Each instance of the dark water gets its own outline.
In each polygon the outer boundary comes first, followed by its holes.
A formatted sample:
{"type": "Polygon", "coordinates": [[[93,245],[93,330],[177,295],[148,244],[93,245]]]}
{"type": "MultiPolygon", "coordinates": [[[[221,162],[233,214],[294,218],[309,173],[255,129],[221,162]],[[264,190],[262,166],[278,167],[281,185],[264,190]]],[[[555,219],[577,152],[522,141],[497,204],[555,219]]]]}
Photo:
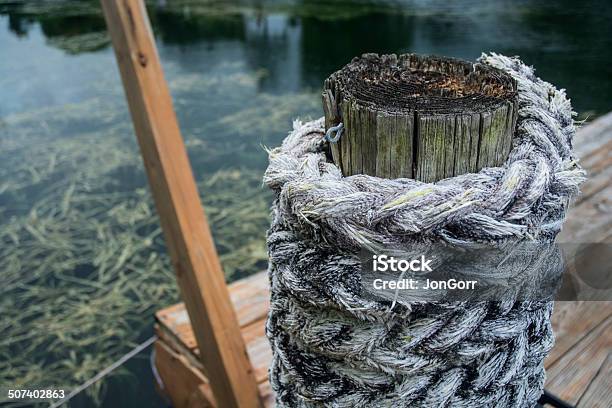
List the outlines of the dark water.
{"type": "MultiPolygon", "coordinates": [[[[536,68],[538,75],[567,91],[580,118],[591,118],[612,110],[612,4],[608,1],[381,1],[352,0],[329,2],[315,0],[191,1],[162,0],[147,3],[160,53],[175,105],[228,279],[233,280],[265,267],[265,232],[270,195],[259,187],[267,159],[262,146],[277,146],[291,126],[291,119],[321,116],[319,91],[324,78],[362,52],[395,53],[412,52],[452,56],[472,60],[489,51],[518,56],[536,68]]],[[[29,368],[0,374],[0,387],[17,382],[39,365],[55,374],[54,364],[71,358],[64,349],[74,347],[76,367],[92,355],[109,357],[90,366],[93,373],[151,334],[152,312],[179,299],[171,274],[151,270],[169,271],[150,202],[114,59],[98,4],[91,1],[26,2],[0,0],[0,226],[1,240],[0,276],[10,283],[0,295],[0,310],[27,310],[33,302],[45,305],[58,295],[40,291],[52,285],[103,307],[120,299],[131,307],[111,309],[107,321],[83,329],[80,337],[95,339],[91,344],[52,340],[52,333],[40,331],[44,313],[35,309],[22,326],[51,338],[29,349],[33,356],[13,361],[33,340],[10,341],[0,347],[0,368],[27,364],[29,368]],[[120,279],[139,277],[150,272],[138,285],[146,295],[130,293],[107,297],[120,279]],[[120,257],[127,241],[135,245],[109,279],[102,265],[120,257]],[[30,242],[32,225],[44,234],[54,245],[30,242]],[[76,278],[104,283],[95,291],[76,278]],[[86,207],[88,196],[106,197],[86,207]],[[137,247],[147,237],[151,237],[151,246],[137,247]],[[40,264],[54,273],[34,272],[40,264]],[[115,332],[114,321],[129,328],[115,332]],[[110,331],[113,339],[96,342],[110,331]],[[32,249],[18,255],[25,246],[32,249]]],[[[148,359],[144,354],[107,382],[102,406],[162,406],[153,391],[148,359]]],[[[71,370],[58,372],[46,384],[77,384],[87,377],[71,378],[71,370]]],[[[15,322],[2,316],[6,339],[21,338],[15,322]]],[[[73,406],[89,406],[94,402],[88,397],[80,397],[73,406]]],[[[58,305],[55,313],[70,315],[73,311],[58,305]]]]}
{"type": "MultiPolygon", "coordinates": [[[[519,56],[548,81],[567,89],[578,111],[600,114],[610,109],[610,70],[612,29],[609,20],[612,7],[608,1],[435,1],[375,1],[361,0],[326,2],[317,0],[269,1],[181,1],[163,0],[149,3],[149,9],[164,63],[176,65],[180,71],[204,75],[227,61],[244,64],[246,70],[266,70],[257,91],[283,94],[319,88],[323,79],[355,56],[365,52],[406,52],[429,53],[472,59],[487,51],[519,56]]],[[[115,71],[106,41],[79,44],[78,36],[104,32],[104,22],[95,2],[75,2],[50,6],[20,6],[18,0],[16,5],[0,2],[5,28],[0,38],[4,59],[0,66],[4,97],[0,106],[2,115],[53,104],[73,102],[92,96],[90,83],[100,78],[100,71],[115,71]],[[77,39],[74,45],[68,44],[71,37],[77,39]]]]}

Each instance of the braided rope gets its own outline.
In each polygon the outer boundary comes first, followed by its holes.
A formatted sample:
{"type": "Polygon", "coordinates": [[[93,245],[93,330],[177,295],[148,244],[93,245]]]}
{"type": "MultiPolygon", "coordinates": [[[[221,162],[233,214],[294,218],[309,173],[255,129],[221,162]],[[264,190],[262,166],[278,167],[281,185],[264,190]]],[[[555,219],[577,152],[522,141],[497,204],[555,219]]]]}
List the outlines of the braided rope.
{"type": "Polygon", "coordinates": [[[326,159],[323,119],[303,124],[296,120],[293,131],[278,148],[269,151],[270,163],[263,180],[275,193],[272,224],[268,234],[271,304],[266,330],[274,354],[269,377],[280,407],[395,407],[399,406],[432,407],[532,407],[542,393],[544,378],[543,360],[554,343],[550,322],[552,302],[526,302],[403,303],[391,310],[387,301],[372,300],[360,295],[360,263],[354,253],[364,248],[374,250],[415,240],[443,241],[459,246],[485,241],[554,239],[561,227],[570,198],[577,193],[585,174],[571,155],[571,144],[575,131],[570,103],[564,92],[537,78],[532,70],[516,59],[495,54],[483,55],[479,61],[509,72],[517,81],[519,94],[519,117],[510,156],[503,167],[482,169],[479,173],[463,175],[429,184],[410,179],[387,180],[365,175],[342,177],[340,170],[326,159]]]}

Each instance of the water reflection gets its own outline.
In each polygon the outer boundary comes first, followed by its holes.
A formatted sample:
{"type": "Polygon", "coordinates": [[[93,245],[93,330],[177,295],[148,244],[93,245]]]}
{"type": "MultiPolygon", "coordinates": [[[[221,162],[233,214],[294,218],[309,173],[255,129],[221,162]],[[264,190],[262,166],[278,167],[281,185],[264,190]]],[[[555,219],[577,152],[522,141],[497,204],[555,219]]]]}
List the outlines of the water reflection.
{"type": "MultiPolygon", "coordinates": [[[[363,52],[407,52],[434,53],[473,59],[483,51],[494,51],[521,56],[549,80],[568,89],[578,110],[601,114],[610,108],[607,97],[611,90],[609,78],[612,57],[609,51],[612,37],[607,19],[611,16],[612,6],[605,0],[594,0],[583,2],[509,1],[483,2],[468,0],[457,2],[355,0],[331,4],[319,0],[283,1],[168,1],[148,2],[152,22],[159,42],[165,47],[175,47],[188,54],[194,47],[219,48],[239,46],[241,58],[253,69],[264,69],[268,74],[261,81],[262,89],[273,92],[292,92],[308,87],[317,89],[328,74],[363,52]]],[[[0,6],[0,13],[8,16],[8,31],[22,38],[37,24],[50,45],[74,54],[99,50],[109,46],[101,14],[96,1],[62,2],[26,2],[0,6]]]]}

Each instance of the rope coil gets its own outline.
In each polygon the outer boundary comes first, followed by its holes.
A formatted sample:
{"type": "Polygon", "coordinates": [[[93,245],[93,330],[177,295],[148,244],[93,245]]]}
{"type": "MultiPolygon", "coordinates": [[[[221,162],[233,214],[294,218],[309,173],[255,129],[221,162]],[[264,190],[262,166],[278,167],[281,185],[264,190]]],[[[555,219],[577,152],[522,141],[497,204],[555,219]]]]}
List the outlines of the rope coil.
{"type": "Polygon", "coordinates": [[[270,163],[263,181],[276,193],[268,239],[271,304],[266,330],[273,352],[270,380],[279,407],[489,407],[533,407],[543,391],[544,377],[543,361],[554,343],[550,321],[552,302],[517,301],[513,302],[412,303],[383,301],[370,300],[359,291],[360,263],[355,254],[364,249],[375,251],[393,245],[408,245],[412,242],[444,242],[464,248],[476,243],[533,240],[552,241],[560,229],[571,197],[577,193],[585,175],[571,154],[571,142],[575,133],[570,102],[562,91],[536,77],[532,69],[516,59],[494,54],[483,55],[479,61],[508,72],[519,84],[519,117],[510,156],[503,167],[491,168],[429,184],[410,179],[387,180],[360,174],[345,178],[334,164],[327,161],[324,151],[326,142],[323,118],[309,123],[294,122],[294,131],[269,156],[270,163]]]}

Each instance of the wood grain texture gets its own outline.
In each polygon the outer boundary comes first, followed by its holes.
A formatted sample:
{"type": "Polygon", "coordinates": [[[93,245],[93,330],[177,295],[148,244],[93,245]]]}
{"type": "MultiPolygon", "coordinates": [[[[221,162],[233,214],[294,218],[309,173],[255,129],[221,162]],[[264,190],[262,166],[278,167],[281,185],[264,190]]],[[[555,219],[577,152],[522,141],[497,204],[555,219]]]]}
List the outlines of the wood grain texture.
{"type": "Polygon", "coordinates": [[[341,168],[344,175],[365,174],[388,178],[406,177],[431,182],[461,174],[476,172],[485,167],[498,166],[504,163],[511,149],[517,114],[516,84],[509,76],[490,67],[453,59],[406,54],[401,56],[389,55],[364,54],[325,80],[323,94],[326,129],[343,122],[345,130],[340,142],[331,144],[333,161],[341,168]]]}
{"type": "MultiPolygon", "coordinates": [[[[612,178],[612,111],[586,126],[579,129],[574,142],[575,144],[574,153],[580,160],[580,164],[588,170],[589,181],[581,189],[581,194],[577,197],[575,205],[580,206],[584,202],[590,202],[592,196],[597,195],[598,211],[609,211],[612,204],[612,194],[610,191],[610,181],[612,178]]],[[[602,216],[596,219],[605,220],[609,217],[602,216]]],[[[584,205],[594,210],[593,205],[584,205]]],[[[602,223],[601,230],[605,229],[605,223],[602,223]]],[[[575,226],[572,226],[569,230],[573,230],[575,226]]]]}
{"type": "Polygon", "coordinates": [[[580,408],[609,408],[612,401],[612,354],[609,352],[606,359],[583,395],[578,402],[577,406],[580,408]]]}
{"type": "Polygon", "coordinates": [[[587,336],[592,330],[612,315],[612,302],[576,301],[562,301],[555,303],[552,321],[556,339],[554,348],[547,358],[545,364],[547,368],[550,367],[560,360],[568,351],[587,336]]]}
{"type": "MultiPolygon", "coordinates": [[[[184,302],[159,310],[155,315],[157,323],[155,329],[159,338],[157,343],[161,343],[173,353],[156,354],[156,366],[164,383],[168,383],[162,393],[168,395],[172,401],[184,401],[195,399],[194,395],[201,396],[208,386],[207,378],[213,375],[200,362],[200,353],[184,302]],[[200,390],[196,390],[191,379],[193,370],[200,374],[200,390]],[[177,386],[174,385],[177,378],[185,378],[184,382],[177,386]]],[[[268,369],[272,356],[270,346],[265,334],[265,324],[269,303],[269,286],[266,270],[229,285],[230,296],[241,326],[241,334],[254,370],[260,396],[265,407],[272,407],[274,399],[267,377],[268,369]]],[[[174,405],[179,407],[192,405],[174,405]]]]}
{"type": "MultiPolygon", "coordinates": [[[[266,380],[267,376],[268,365],[271,358],[271,351],[267,340],[264,334],[264,327],[269,305],[269,285],[266,272],[264,271],[233,283],[229,287],[230,297],[241,327],[241,333],[258,383],[266,380]]],[[[180,303],[158,311],[155,316],[158,324],[157,334],[165,342],[172,345],[172,348],[187,356],[192,366],[196,366],[207,375],[208,371],[199,361],[200,352],[193,332],[188,314],[183,303],[180,303]]]]}
{"type": "Polygon", "coordinates": [[[137,137],[168,249],[181,291],[201,353],[201,361],[211,374],[209,380],[217,402],[222,407],[260,407],[259,393],[225,283],[224,276],[201,203],[157,52],[143,0],[102,0],[103,9],[115,52],[137,137]]]}
{"type": "MultiPolygon", "coordinates": [[[[325,128],[327,129],[334,126],[340,122],[340,114],[338,111],[338,107],[335,101],[333,94],[329,91],[325,91],[322,95],[322,99],[325,116],[325,128]]],[[[339,163],[341,162],[341,156],[339,150],[339,143],[331,143],[331,149],[332,155],[334,162],[339,163]]],[[[338,165],[342,168],[341,164],[338,165]]]]}
{"type": "Polygon", "coordinates": [[[612,315],[595,327],[557,361],[547,369],[547,387],[559,397],[573,405],[576,405],[589,386],[593,382],[612,349],[612,315]]]}
{"type": "Polygon", "coordinates": [[[164,342],[157,341],[154,346],[155,356],[155,364],[159,374],[164,380],[163,388],[168,389],[172,389],[173,393],[167,393],[170,399],[173,407],[178,408],[199,407],[204,408],[217,406],[212,393],[207,377],[196,367],[192,366],[184,354],[176,351],[164,342]]]}

